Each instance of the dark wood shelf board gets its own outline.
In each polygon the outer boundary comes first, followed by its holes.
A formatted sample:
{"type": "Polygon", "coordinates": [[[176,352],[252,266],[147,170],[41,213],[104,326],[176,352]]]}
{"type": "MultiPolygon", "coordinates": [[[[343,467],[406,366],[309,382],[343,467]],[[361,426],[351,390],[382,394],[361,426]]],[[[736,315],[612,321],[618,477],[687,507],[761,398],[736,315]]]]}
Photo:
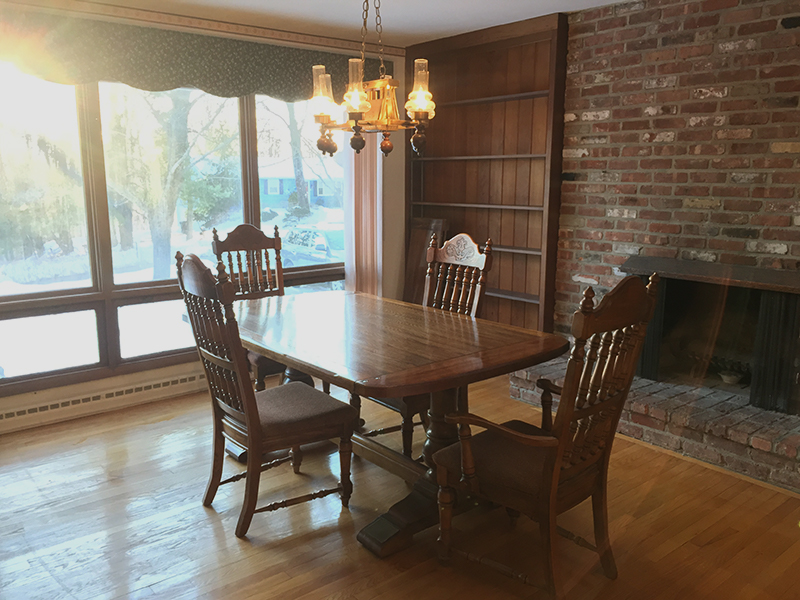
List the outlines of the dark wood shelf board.
{"type": "Polygon", "coordinates": [[[519,247],[492,245],[492,251],[495,252],[531,255],[537,256],[541,256],[542,252],[541,249],[519,247]]]}
{"type": "Polygon", "coordinates": [[[543,212],[543,207],[535,206],[513,205],[485,204],[460,203],[440,202],[411,202],[412,207],[413,206],[446,207],[455,208],[467,208],[490,209],[499,209],[531,211],[543,212]]]}
{"type": "Polygon", "coordinates": [[[536,91],[486,97],[482,97],[450,101],[438,103],[438,108],[446,107],[500,102],[529,99],[549,96],[549,90],[538,90],[536,91]]]}
{"type": "Polygon", "coordinates": [[[546,154],[505,154],[503,155],[482,155],[460,156],[448,156],[426,157],[420,157],[412,158],[412,163],[448,161],[491,160],[516,159],[546,159],[546,154]]]}
{"type": "Polygon", "coordinates": [[[520,292],[511,291],[494,288],[487,288],[485,294],[487,296],[528,303],[539,305],[539,295],[528,294],[520,292]]]}
{"type": "Polygon", "coordinates": [[[623,272],[639,275],[649,275],[655,272],[661,277],[739,287],[800,294],[800,274],[796,271],[768,269],[746,266],[683,260],[659,257],[631,256],[620,268],[623,272]]]}

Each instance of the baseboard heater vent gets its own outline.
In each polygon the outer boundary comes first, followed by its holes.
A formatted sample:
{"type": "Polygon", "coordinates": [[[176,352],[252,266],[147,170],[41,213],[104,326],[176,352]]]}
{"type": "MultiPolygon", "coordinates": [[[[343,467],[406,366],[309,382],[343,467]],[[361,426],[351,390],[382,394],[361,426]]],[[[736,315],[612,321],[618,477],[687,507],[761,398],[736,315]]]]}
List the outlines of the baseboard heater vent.
{"type": "MultiPolygon", "coordinates": [[[[100,390],[67,399],[51,398],[46,403],[44,398],[37,398],[32,394],[17,397],[19,406],[3,406],[4,401],[0,400],[0,433],[13,431],[121,408],[150,402],[200,391],[206,389],[204,372],[194,373],[133,386],[128,385],[124,386],[114,385],[116,389],[100,390]]],[[[40,395],[52,396],[59,390],[48,390],[40,395]]]]}

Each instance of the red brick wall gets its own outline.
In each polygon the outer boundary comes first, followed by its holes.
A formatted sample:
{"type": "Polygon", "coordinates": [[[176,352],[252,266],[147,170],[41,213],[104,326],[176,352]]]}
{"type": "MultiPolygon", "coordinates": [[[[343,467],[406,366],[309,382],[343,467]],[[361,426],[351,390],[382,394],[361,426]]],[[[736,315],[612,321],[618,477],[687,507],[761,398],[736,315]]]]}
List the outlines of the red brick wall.
{"type": "Polygon", "coordinates": [[[797,269],[800,264],[800,109],[800,1],[703,0],[699,1],[641,0],[571,14],[566,101],[564,157],[556,310],[556,330],[565,331],[587,283],[604,292],[623,276],[617,268],[632,254],[758,266],[773,269],[797,269]]]}

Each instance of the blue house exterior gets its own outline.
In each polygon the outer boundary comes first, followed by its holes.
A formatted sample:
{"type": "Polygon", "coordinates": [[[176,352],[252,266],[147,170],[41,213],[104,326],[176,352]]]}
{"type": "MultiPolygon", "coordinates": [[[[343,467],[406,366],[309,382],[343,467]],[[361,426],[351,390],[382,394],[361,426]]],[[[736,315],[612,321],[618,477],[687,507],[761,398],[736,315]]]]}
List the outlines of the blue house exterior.
{"type": "MultiPolygon", "coordinates": [[[[289,197],[296,189],[296,182],[291,160],[286,159],[269,165],[259,165],[260,204],[262,208],[287,208],[289,204],[289,197]]],[[[304,161],[304,175],[308,188],[310,204],[328,207],[340,207],[342,203],[343,169],[332,160],[324,166],[324,170],[312,168],[304,161]],[[317,173],[324,172],[323,178],[317,173]]]]}

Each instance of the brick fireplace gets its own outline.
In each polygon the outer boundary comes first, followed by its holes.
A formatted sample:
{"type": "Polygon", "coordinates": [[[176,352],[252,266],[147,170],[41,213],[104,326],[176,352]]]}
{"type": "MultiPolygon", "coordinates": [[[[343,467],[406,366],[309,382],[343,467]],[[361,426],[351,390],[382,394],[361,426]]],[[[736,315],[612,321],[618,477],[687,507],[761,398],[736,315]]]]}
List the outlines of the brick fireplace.
{"type": "MultiPolygon", "coordinates": [[[[564,152],[556,293],[555,330],[566,334],[583,289],[591,284],[601,296],[626,274],[620,267],[631,258],[673,259],[679,266],[745,267],[800,283],[800,0],[640,0],[571,13],[567,70],[564,152]]],[[[800,439],[800,417],[750,407],[748,396],[701,382],[678,384],[638,378],[620,428],[625,434],[800,491],[800,472],[797,449],[800,439]]],[[[534,379],[549,369],[556,375],[563,362],[512,375],[512,395],[535,402],[534,379]]]]}
{"type": "Polygon", "coordinates": [[[663,257],[797,272],[800,261],[800,108],[800,1],[788,0],[754,2],[746,0],[643,0],[582,11],[570,16],[563,173],[555,318],[556,329],[565,333],[587,283],[603,294],[624,275],[618,268],[631,256],[663,257]]]}

